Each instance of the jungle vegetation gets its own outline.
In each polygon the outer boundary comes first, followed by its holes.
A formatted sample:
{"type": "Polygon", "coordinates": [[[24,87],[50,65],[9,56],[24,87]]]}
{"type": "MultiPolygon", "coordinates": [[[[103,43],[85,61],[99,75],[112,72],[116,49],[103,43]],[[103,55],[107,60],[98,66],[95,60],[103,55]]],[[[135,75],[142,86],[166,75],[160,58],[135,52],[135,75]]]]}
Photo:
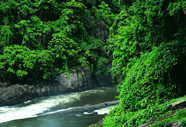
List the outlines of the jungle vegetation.
{"type": "Polygon", "coordinates": [[[69,73],[69,69],[76,66],[90,67],[94,75],[100,75],[110,72],[114,80],[119,81],[117,88],[119,94],[120,104],[115,107],[106,117],[103,124],[104,127],[118,127],[127,125],[133,127],[147,121],[154,115],[159,115],[166,111],[166,107],[163,109],[157,109],[158,113],[154,113],[153,107],[171,100],[178,97],[185,95],[186,67],[186,0],[63,0],[65,1],[55,0],[0,0],[0,80],[15,83],[19,82],[23,83],[30,77],[47,79],[51,79],[53,71],[64,72],[69,73]],[[108,36],[100,37],[91,33],[102,23],[104,30],[108,32],[108,36]],[[107,66],[108,58],[112,58],[112,66],[110,70],[107,66]],[[141,115],[134,115],[138,113],[142,111],[141,115]],[[147,109],[146,113],[142,112],[147,109]]]}
{"type": "Polygon", "coordinates": [[[69,73],[69,69],[78,66],[91,68],[94,75],[101,75],[109,70],[106,66],[109,57],[104,50],[107,36],[96,36],[94,32],[92,37],[91,31],[95,29],[100,22],[104,22],[102,26],[105,31],[108,31],[114,19],[115,14],[119,13],[119,6],[115,0],[112,0],[105,2],[101,0],[67,0],[63,1],[57,0],[4,0],[0,2],[0,75],[1,81],[9,81],[12,83],[23,83],[31,77],[34,79],[51,79],[54,70],[61,73],[64,72],[69,73]]]}
{"type": "MultiPolygon", "coordinates": [[[[112,25],[109,30],[110,30],[108,42],[110,47],[113,47],[113,50],[108,50],[112,55],[113,59],[112,64],[111,73],[114,79],[119,78],[120,81],[117,89],[119,93],[118,99],[120,99],[120,104],[115,107],[106,117],[103,124],[104,127],[134,127],[150,120],[155,117],[160,116],[168,111],[166,106],[162,107],[159,105],[185,95],[186,59],[186,31],[185,33],[186,25],[186,0],[136,0],[134,1],[124,1],[122,10],[117,15],[112,25]]],[[[179,115],[183,117],[185,115],[179,115]]]]}

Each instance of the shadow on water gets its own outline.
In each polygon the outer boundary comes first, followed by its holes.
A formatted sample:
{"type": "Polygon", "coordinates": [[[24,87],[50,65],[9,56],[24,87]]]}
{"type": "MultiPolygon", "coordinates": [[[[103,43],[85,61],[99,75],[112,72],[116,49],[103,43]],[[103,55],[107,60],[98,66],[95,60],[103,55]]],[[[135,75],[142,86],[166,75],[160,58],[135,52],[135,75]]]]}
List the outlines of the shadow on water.
{"type": "Polygon", "coordinates": [[[104,115],[83,115],[79,117],[80,116],[70,116],[65,117],[56,115],[54,118],[54,115],[49,115],[47,116],[41,117],[29,118],[21,120],[14,120],[9,122],[3,123],[0,124],[1,127],[88,127],[86,126],[93,124],[91,123],[95,123],[104,117],[104,115]]]}

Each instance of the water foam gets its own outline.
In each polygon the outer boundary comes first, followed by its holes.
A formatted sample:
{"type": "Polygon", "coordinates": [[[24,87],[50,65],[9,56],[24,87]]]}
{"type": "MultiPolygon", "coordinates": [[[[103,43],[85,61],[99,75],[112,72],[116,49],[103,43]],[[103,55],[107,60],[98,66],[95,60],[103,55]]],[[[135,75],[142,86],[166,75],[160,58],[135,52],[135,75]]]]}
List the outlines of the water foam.
{"type": "Polygon", "coordinates": [[[0,107],[0,123],[9,121],[19,119],[23,119],[28,118],[35,117],[39,116],[36,114],[40,114],[48,110],[52,107],[53,107],[62,103],[64,104],[67,103],[72,102],[79,99],[81,95],[77,93],[71,93],[73,94],[69,94],[57,96],[52,96],[47,99],[41,101],[34,104],[33,104],[26,106],[22,107],[10,106],[0,107]]]}
{"type": "Polygon", "coordinates": [[[114,108],[116,106],[110,106],[108,107],[96,110],[94,111],[98,113],[98,115],[103,115],[108,114],[110,110],[114,108]]]}
{"type": "MultiPolygon", "coordinates": [[[[26,105],[22,106],[17,105],[15,106],[8,106],[0,107],[0,123],[7,122],[12,120],[29,118],[34,117],[38,117],[38,115],[36,114],[43,115],[51,114],[66,110],[71,109],[71,108],[57,110],[55,111],[50,111],[50,108],[54,107],[58,105],[65,104],[79,100],[80,100],[80,97],[85,96],[96,93],[102,93],[110,89],[106,88],[102,87],[104,88],[99,89],[89,90],[81,92],[75,92],[73,93],[60,95],[56,96],[52,96],[42,99],[41,98],[39,102],[34,103],[34,101],[28,101],[24,103],[26,105]]],[[[101,110],[97,110],[98,114],[102,112],[103,113],[105,112],[101,110]]],[[[75,108],[74,106],[73,108],[75,108]]]]}

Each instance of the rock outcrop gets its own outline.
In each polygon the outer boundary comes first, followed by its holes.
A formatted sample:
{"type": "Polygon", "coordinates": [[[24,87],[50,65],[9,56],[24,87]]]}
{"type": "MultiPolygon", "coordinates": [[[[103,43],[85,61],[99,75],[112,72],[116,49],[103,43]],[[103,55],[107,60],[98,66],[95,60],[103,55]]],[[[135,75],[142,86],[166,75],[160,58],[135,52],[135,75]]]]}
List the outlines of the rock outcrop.
{"type": "Polygon", "coordinates": [[[36,94],[35,87],[33,85],[29,86],[24,86],[17,84],[13,85],[12,85],[8,87],[1,86],[0,89],[0,106],[7,106],[16,104],[32,99],[36,97],[38,97],[37,92],[36,94]]]}
{"type": "Polygon", "coordinates": [[[100,86],[104,86],[115,85],[113,84],[111,76],[104,75],[102,76],[93,78],[91,74],[91,71],[88,67],[87,69],[79,70],[77,70],[70,72],[70,80],[67,75],[68,74],[63,73],[56,76],[57,81],[54,80],[50,81],[42,81],[35,83],[37,84],[29,85],[19,85],[21,84],[9,85],[1,83],[0,86],[0,106],[8,106],[13,105],[24,102],[37,97],[41,97],[45,96],[56,95],[73,92],[86,90],[100,86]]]}

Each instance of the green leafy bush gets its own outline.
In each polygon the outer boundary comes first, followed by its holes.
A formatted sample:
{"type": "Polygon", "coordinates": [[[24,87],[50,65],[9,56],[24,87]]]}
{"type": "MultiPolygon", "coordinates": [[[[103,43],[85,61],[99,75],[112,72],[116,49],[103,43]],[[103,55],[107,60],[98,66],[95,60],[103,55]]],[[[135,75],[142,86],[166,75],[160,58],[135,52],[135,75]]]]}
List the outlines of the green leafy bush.
{"type": "Polygon", "coordinates": [[[0,24],[0,60],[1,70],[0,68],[1,77],[4,81],[9,80],[15,81],[19,78],[19,82],[25,80],[30,77],[49,79],[51,78],[52,68],[58,68],[60,73],[65,72],[69,73],[70,68],[77,66],[82,66],[91,67],[93,74],[103,74],[108,69],[106,68],[107,58],[103,48],[105,44],[105,40],[101,39],[97,39],[89,36],[90,30],[93,30],[96,24],[95,20],[102,20],[106,24],[102,27],[108,29],[112,23],[114,15],[113,12],[118,12],[118,10],[110,10],[115,7],[119,8],[118,2],[114,0],[108,1],[108,3],[101,1],[88,1],[90,0],[82,1],[71,0],[63,1],[50,0],[48,1],[31,1],[33,0],[19,1],[5,0],[0,3],[0,24]],[[8,50],[9,50],[9,53],[3,53],[8,50]],[[12,76],[12,79],[7,78],[12,76]]]}
{"type": "Polygon", "coordinates": [[[54,61],[52,52],[48,50],[37,51],[28,49],[26,46],[12,45],[13,46],[8,46],[4,48],[3,53],[3,55],[0,55],[0,69],[2,69],[1,75],[3,76],[4,80],[16,79],[17,76],[19,79],[23,79],[29,74],[35,77],[40,76],[38,77],[43,76],[42,78],[46,79],[47,77],[48,79],[51,74],[51,70],[53,67],[53,63],[54,61]]]}
{"type": "Polygon", "coordinates": [[[182,121],[181,119],[181,127],[182,127],[186,126],[186,119],[185,117],[182,121]]]}

